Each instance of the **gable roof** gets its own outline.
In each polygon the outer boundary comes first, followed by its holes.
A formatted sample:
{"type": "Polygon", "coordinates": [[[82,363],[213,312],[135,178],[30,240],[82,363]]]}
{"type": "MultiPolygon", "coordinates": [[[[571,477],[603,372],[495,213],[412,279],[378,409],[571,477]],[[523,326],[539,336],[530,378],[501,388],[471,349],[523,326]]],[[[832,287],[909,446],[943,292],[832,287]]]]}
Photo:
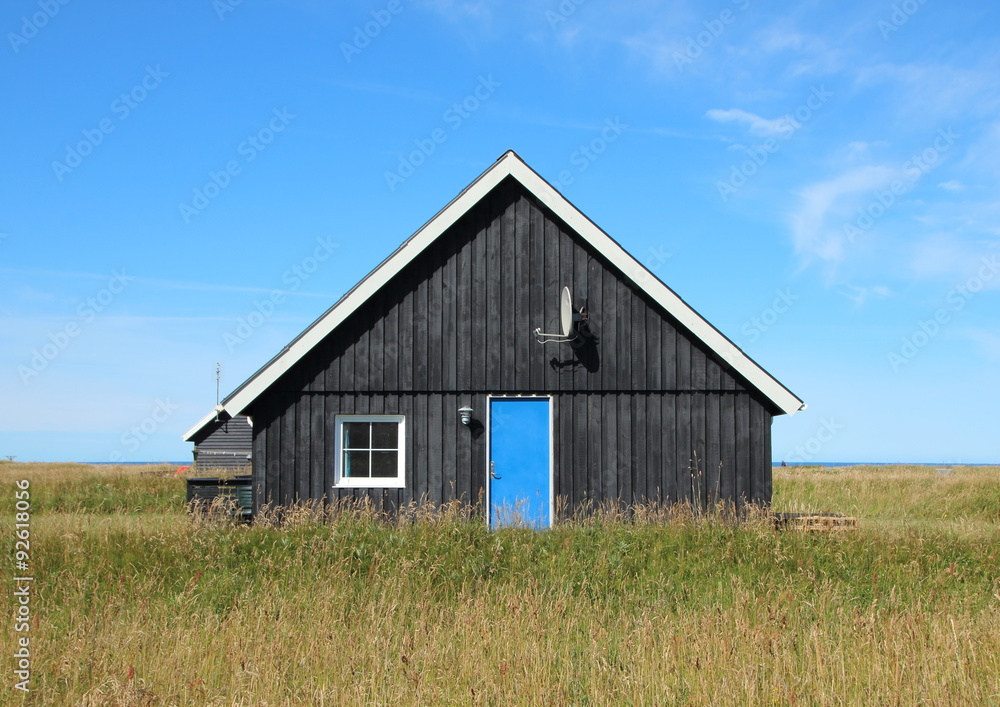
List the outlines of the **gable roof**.
{"type": "Polygon", "coordinates": [[[241,413],[274,383],[432,243],[506,178],[512,177],[575,232],[684,326],[714,353],[740,374],[780,411],[790,415],[805,407],[804,403],[756,363],[588,218],[512,151],[508,151],[287,346],[226,398],[182,437],[188,442],[205,426],[221,418],[233,417],[241,413]]]}

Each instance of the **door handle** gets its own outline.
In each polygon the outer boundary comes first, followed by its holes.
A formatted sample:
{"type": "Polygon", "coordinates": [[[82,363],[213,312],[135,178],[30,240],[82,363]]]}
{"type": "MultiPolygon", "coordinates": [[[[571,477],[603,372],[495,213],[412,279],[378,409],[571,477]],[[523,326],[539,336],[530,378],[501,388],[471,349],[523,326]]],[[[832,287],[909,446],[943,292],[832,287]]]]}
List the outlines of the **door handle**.
{"type": "Polygon", "coordinates": [[[493,461],[491,461],[490,464],[490,475],[491,479],[501,479],[502,477],[497,475],[495,472],[495,465],[493,461]]]}

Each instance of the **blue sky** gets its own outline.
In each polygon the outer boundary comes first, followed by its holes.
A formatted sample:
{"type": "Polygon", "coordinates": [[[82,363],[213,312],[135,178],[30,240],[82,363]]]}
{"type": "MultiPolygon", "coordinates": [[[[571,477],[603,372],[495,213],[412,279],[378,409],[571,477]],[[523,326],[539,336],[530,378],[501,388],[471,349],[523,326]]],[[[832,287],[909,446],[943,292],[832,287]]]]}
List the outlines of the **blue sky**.
{"type": "Polygon", "coordinates": [[[1000,7],[991,2],[758,2],[522,2],[431,0],[322,3],[317,0],[102,3],[10,0],[0,8],[3,152],[0,175],[0,455],[26,460],[182,460],[191,454],[179,436],[215,404],[215,363],[222,363],[222,395],[239,385],[507,149],[513,150],[746,352],[809,404],[807,412],[774,420],[775,461],[1000,462],[997,397],[1000,389],[1000,54],[1000,7]]]}

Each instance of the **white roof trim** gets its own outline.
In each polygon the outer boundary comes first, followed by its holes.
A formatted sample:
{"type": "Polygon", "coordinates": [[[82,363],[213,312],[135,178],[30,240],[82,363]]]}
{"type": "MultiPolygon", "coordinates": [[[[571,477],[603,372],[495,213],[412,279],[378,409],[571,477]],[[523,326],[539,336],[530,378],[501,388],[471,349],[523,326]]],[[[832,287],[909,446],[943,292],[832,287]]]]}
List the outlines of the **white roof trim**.
{"type": "Polygon", "coordinates": [[[804,407],[803,401],[789,391],[702,317],[526,164],[512,151],[508,151],[441,211],[429,221],[281,352],[223,401],[219,407],[184,435],[185,442],[223,410],[233,417],[243,412],[253,401],[442,234],[473,207],[506,177],[512,176],[601,254],[644,290],[652,298],[754,386],[784,413],[791,415],[804,407]]]}
{"type": "Polygon", "coordinates": [[[186,442],[191,441],[194,436],[212,422],[216,422],[221,414],[225,412],[225,407],[221,404],[217,404],[215,408],[194,426],[187,431],[181,438],[186,442]]]}

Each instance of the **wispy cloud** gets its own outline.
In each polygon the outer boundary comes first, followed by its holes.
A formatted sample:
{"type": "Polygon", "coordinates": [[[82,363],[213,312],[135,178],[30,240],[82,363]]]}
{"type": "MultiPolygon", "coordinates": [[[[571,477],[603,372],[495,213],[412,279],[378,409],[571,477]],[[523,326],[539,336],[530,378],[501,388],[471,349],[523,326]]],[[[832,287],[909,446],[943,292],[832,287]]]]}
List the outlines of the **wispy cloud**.
{"type": "Polygon", "coordinates": [[[970,172],[977,178],[993,184],[1000,182],[1000,122],[991,122],[980,126],[978,135],[973,138],[974,142],[958,167],[964,171],[970,172]]]}
{"type": "Polygon", "coordinates": [[[718,136],[708,135],[701,135],[686,131],[660,127],[635,127],[629,126],[629,132],[632,132],[674,138],[693,140],[717,142],[724,139],[718,136]]]}
{"type": "Polygon", "coordinates": [[[451,18],[462,17],[468,17],[484,21],[492,19],[493,14],[493,6],[497,3],[486,0],[423,0],[422,5],[441,14],[451,18]]]}
{"type": "Polygon", "coordinates": [[[905,123],[935,124],[945,120],[962,120],[992,118],[1000,109],[1000,87],[995,80],[996,68],[994,59],[986,58],[982,66],[964,67],[951,64],[905,64],[883,63],[868,67],[861,67],[857,73],[857,85],[862,88],[878,88],[886,99],[895,121],[905,123]]]}
{"type": "Polygon", "coordinates": [[[752,51],[748,48],[747,53],[756,54],[788,54],[786,74],[791,77],[814,75],[824,76],[836,73],[845,67],[846,62],[842,50],[830,46],[827,40],[820,36],[800,31],[790,21],[784,20],[757,33],[752,44],[752,51]]]}
{"type": "Polygon", "coordinates": [[[7,268],[0,268],[0,273],[16,274],[50,276],[62,279],[82,279],[107,280],[110,274],[106,273],[93,273],[74,271],[62,271],[33,268],[7,268]]]}
{"type": "Polygon", "coordinates": [[[240,286],[214,283],[202,283],[165,279],[136,277],[136,282],[176,290],[208,291],[217,292],[242,292],[258,294],[263,293],[268,295],[277,289],[282,291],[283,295],[331,300],[339,295],[328,292],[312,292],[292,289],[288,290],[281,290],[281,288],[267,288],[240,286]]]}
{"type": "Polygon", "coordinates": [[[884,298],[890,296],[891,292],[890,288],[884,285],[860,286],[849,284],[838,290],[838,294],[845,297],[850,300],[858,307],[863,305],[872,297],[884,298]]]}
{"type": "Polygon", "coordinates": [[[603,120],[586,121],[570,120],[538,114],[532,114],[521,111],[515,114],[511,114],[510,117],[524,123],[534,125],[572,131],[587,132],[599,131],[605,127],[603,120]]]}
{"type": "MultiPolygon", "coordinates": [[[[279,288],[268,288],[233,285],[218,283],[205,283],[136,276],[131,281],[171,290],[268,294],[279,288]]],[[[108,281],[109,273],[96,273],[34,269],[0,268],[0,273],[7,273],[34,276],[45,276],[60,279],[80,279],[108,281]]],[[[330,293],[310,292],[299,290],[283,291],[285,295],[328,299],[338,296],[330,293]]],[[[32,288],[30,295],[33,300],[50,299],[55,296],[32,288]]]]}
{"type": "Polygon", "coordinates": [[[801,203],[789,218],[795,250],[808,261],[818,258],[827,261],[840,261],[844,256],[846,240],[843,224],[852,213],[857,197],[871,192],[886,185],[899,175],[899,169],[878,165],[870,165],[851,170],[825,181],[814,183],[799,190],[796,195],[801,203]]]}
{"type": "MultiPolygon", "coordinates": [[[[583,121],[569,120],[535,113],[516,112],[507,114],[509,118],[527,124],[578,132],[593,132],[603,130],[606,126],[605,120],[583,121]]],[[[638,127],[629,124],[626,128],[629,133],[635,133],[690,140],[707,141],[715,142],[721,140],[720,136],[700,134],[690,131],[665,127],[638,127]]]]}
{"type": "Polygon", "coordinates": [[[32,286],[28,285],[23,287],[17,288],[14,293],[15,297],[22,301],[31,302],[48,302],[56,299],[56,295],[52,292],[42,291],[32,286]]]}
{"type": "Polygon", "coordinates": [[[1000,239],[987,236],[973,240],[967,237],[951,232],[935,232],[921,239],[914,244],[908,262],[912,275],[919,279],[934,279],[958,283],[971,277],[982,280],[982,289],[1000,289],[1000,276],[993,276],[992,266],[1000,256],[1000,239]]]}
{"type": "Polygon", "coordinates": [[[718,123],[736,123],[745,126],[751,134],[761,137],[775,137],[787,135],[794,130],[794,120],[788,115],[772,119],[767,119],[741,109],[711,109],[706,112],[706,117],[718,123]]]}
{"type": "Polygon", "coordinates": [[[503,3],[499,0],[416,0],[416,6],[440,16],[447,24],[451,25],[457,39],[463,41],[470,47],[481,46],[485,43],[494,43],[502,36],[509,36],[512,26],[517,27],[519,35],[525,33],[525,28],[532,25],[549,27],[540,13],[536,13],[530,25],[525,23],[528,5],[518,2],[503,3]]]}
{"type": "MultiPolygon", "coordinates": [[[[158,316],[136,315],[114,315],[106,314],[101,317],[102,322],[108,324],[127,324],[132,325],[150,323],[178,322],[185,323],[212,322],[233,322],[234,316],[158,316]]],[[[49,322],[58,323],[67,321],[67,315],[41,315],[28,317],[0,316],[0,324],[16,327],[23,327],[27,325],[36,325],[42,322],[49,322]]],[[[288,319],[287,321],[299,321],[299,319],[288,319]]]]}

